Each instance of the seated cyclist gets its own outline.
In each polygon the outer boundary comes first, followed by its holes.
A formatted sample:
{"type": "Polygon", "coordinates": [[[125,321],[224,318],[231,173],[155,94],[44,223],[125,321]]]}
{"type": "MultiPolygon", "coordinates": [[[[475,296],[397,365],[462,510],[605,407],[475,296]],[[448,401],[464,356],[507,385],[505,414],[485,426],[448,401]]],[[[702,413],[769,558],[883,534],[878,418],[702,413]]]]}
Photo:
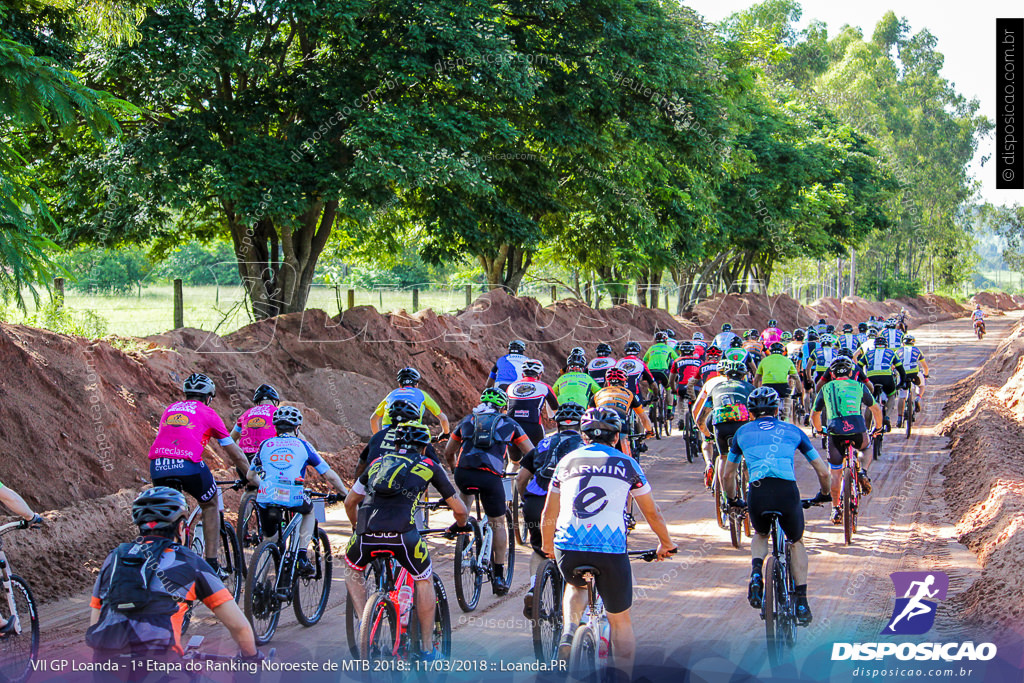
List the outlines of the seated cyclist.
{"type": "Polygon", "coordinates": [[[668,405],[669,419],[674,416],[674,392],[669,391],[669,375],[672,363],[679,356],[665,331],[655,333],[654,344],[648,349],[643,358],[643,362],[648,368],[656,383],[660,385],[663,391],[667,392],[666,400],[668,405]]]}
{"type": "MultiPolygon", "coordinates": [[[[874,387],[874,396],[879,397],[883,391],[887,397],[882,402],[884,403],[894,395],[898,387],[906,381],[906,375],[899,356],[896,351],[889,347],[887,335],[879,334],[874,341],[874,348],[867,350],[858,361],[874,387]],[[898,380],[893,376],[898,374],[898,380]]],[[[890,418],[883,413],[885,432],[890,430],[890,418]]]]}
{"type": "Polygon", "coordinates": [[[717,347],[723,352],[727,349],[731,348],[731,344],[734,339],[739,339],[738,335],[733,330],[731,323],[724,323],[721,327],[721,332],[714,337],[711,343],[712,345],[717,347]]]}
{"type": "Polygon", "coordinates": [[[701,332],[697,331],[692,334],[692,338],[691,340],[695,347],[697,347],[703,351],[708,349],[709,343],[705,339],[705,335],[701,332]]]}
{"type": "Polygon", "coordinates": [[[984,313],[980,304],[976,304],[975,308],[971,315],[971,319],[975,328],[980,327],[984,333],[985,325],[984,313]]]}
{"type": "MultiPolygon", "coordinates": [[[[40,528],[45,522],[44,518],[33,511],[21,496],[14,490],[0,483],[0,501],[10,512],[24,520],[28,528],[33,529],[40,528]]],[[[15,621],[0,616],[0,639],[15,631],[15,621]]]]}
{"type": "Polygon", "coordinates": [[[804,515],[794,470],[794,457],[799,450],[815,470],[821,488],[815,502],[828,502],[832,499],[829,493],[829,474],[819,455],[801,429],[778,419],[779,395],[770,387],[760,387],[749,395],[747,405],[754,420],[738,429],[733,439],[724,471],[725,492],[731,507],[743,505],[736,497],[746,492],[750,524],[755,533],[751,540],[752,571],[748,591],[748,601],[756,610],[761,608],[764,594],[763,563],[769,549],[770,523],[765,511],[781,512],[780,523],[786,538],[791,544],[792,569],[796,592],[795,598],[796,616],[799,623],[806,627],[813,617],[807,600],[808,559],[802,539],[804,528],[804,515]],[[740,461],[745,459],[749,474],[749,487],[747,492],[736,491],[736,475],[740,461]]]}
{"type": "Polygon", "coordinates": [[[654,435],[653,426],[637,396],[627,388],[627,376],[621,369],[616,367],[608,371],[606,375],[606,386],[596,393],[591,399],[589,407],[608,408],[619,414],[624,435],[618,440],[618,447],[625,455],[632,455],[629,440],[633,420],[628,419],[631,412],[640,423],[648,439],[654,435]]]}
{"type": "Polygon", "coordinates": [[[448,434],[450,430],[450,424],[447,416],[441,409],[439,405],[429,394],[417,387],[422,377],[419,371],[411,367],[406,367],[399,370],[397,374],[398,388],[390,392],[377,406],[371,418],[371,432],[376,433],[391,420],[387,409],[395,400],[404,400],[412,402],[419,407],[422,420],[424,411],[428,411],[436,417],[444,435],[448,434]]]}
{"type": "Polygon", "coordinates": [[[586,356],[570,354],[566,361],[565,371],[555,382],[552,388],[559,406],[569,403],[573,403],[583,406],[588,404],[591,396],[600,390],[600,386],[586,370],[586,356]]]}
{"type": "MultiPolygon", "coordinates": [[[[860,464],[858,479],[866,495],[872,491],[867,469],[871,463],[871,455],[869,447],[868,429],[862,411],[863,406],[869,408],[877,426],[882,424],[882,413],[872,394],[864,384],[852,379],[853,361],[845,356],[838,356],[830,367],[837,379],[826,384],[819,393],[811,413],[812,434],[823,432],[827,434],[829,464],[831,469],[831,492],[833,501],[839,502],[841,472],[843,465],[842,441],[849,440],[858,452],[860,464]],[[823,431],[821,412],[825,411],[828,422],[823,431]]],[[[842,524],[842,510],[837,504],[833,508],[831,520],[835,524],[842,524]]]]}
{"type": "Polygon", "coordinates": [[[516,462],[533,450],[534,445],[518,423],[504,414],[509,402],[505,392],[496,388],[486,388],[481,395],[480,403],[454,430],[445,448],[445,458],[454,475],[455,484],[464,496],[479,495],[480,502],[493,530],[493,563],[498,595],[504,595],[508,590],[508,585],[504,583],[504,562],[508,549],[508,531],[505,524],[506,500],[503,482],[506,458],[516,462]],[[520,452],[513,457],[509,445],[514,445],[520,452]]]}
{"type": "Polygon", "coordinates": [[[640,381],[646,382],[649,393],[657,382],[650,370],[639,356],[642,350],[639,343],[631,341],[624,344],[624,356],[616,363],[616,367],[624,372],[627,378],[626,388],[639,397],[640,393],[640,381]]]}
{"type": "Polygon", "coordinates": [[[253,662],[261,661],[249,622],[213,569],[190,549],[181,545],[181,534],[188,508],[182,492],[163,486],[156,486],[140,493],[132,504],[132,520],[138,528],[138,537],[132,542],[122,544],[108,555],[101,567],[92,591],[90,623],[84,640],[93,651],[93,661],[99,663],[117,661],[121,674],[104,673],[102,680],[133,680],[129,663],[121,660],[130,655],[132,665],[146,659],[180,664],[183,652],[181,628],[184,616],[194,600],[201,600],[227,629],[240,650],[242,660],[253,662]]]}
{"type": "Polygon", "coordinates": [[[587,372],[595,381],[599,386],[603,386],[605,382],[605,374],[607,370],[616,365],[617,361],[612,355],[613,351],[612,347],[606,343],[599,343],[596,348],[596,357],[590,361],[587,366],[587,372]]]}
{"type": "Polygon", "coordinates": [[[707,439],[711,439],[713,427],[713,441],[717,451],[717,457],[713,466],[715,473],[721,473],[728,453],[730,441],[740,427],[751,418],[746,405],[748,396],[756,388],[744,379],[747,374],[745,366],[738,360],[724,360],[719,363],[719,371],[726,379],[715,384],[708,392],[709,401],[705,401],[697,425],[707,439]]]}
{"type": "Polygon", "coordinates": [[[427,547],[415,525],[415,511],[428,486],[433,486],[452,511],[456,521],[451,530],[457,532],[469,531],[467,509],[438,461],[424,455],[432,437],[426,427],[416,424],[401,424],[395,428],[396,450],[372,461],[369,468],[356,482],[345,500],[346,513],[354,531],[345,553],[346,562],[351,571],[346,573],[346,584],[357,613],[361,613],[367,599],[363,573],[375,556],[382,553],[392,554],[397,562],[411,574],[414,581],[415,609],[419,624],[420,642],[416,644],[421,660],[432,661],[442,657],[433,641],[435,610],[435,595],[431,578],[432,566],[427,547]]]}
{"type": "Polygon", "coordinates": [[[249,462],[242,450],[230,436],[221,418],[209,406],[216,393],[215,383],[206,375],[194,373],[183,382],[184,399],[169,406],[161,417],[158,432],[149,452],[151,480],[155,486],[167,486],[187,493],[197,500],[202,510],[204,545],[207,563],[223,578],[227,578],[227,571],[219,567],[218,558],[221,528],[217,486],[213,475],[203,460],[204,451],[211,436],[225,450],[240,473],[248,472],[249,462]]]}
{"type": "Polygon", "coordinates": [[[784,419],[795,419],[792,407],[790,384],[794,387],[797,394],[802,393],[802,385],[796,367],[785,353],[785,347],[781,341],[771,344],[768,355],[759,363],[754,378],[754,385],[758,387],[765,386],[774,390],[779,397],[784,407],[782,414],[784,419]]]}
{"type": "MultiPolygon", "coordinates": [[[[670,368],[669,378],[670,386],[674,387],[674,392],[679,400],[684,404],[688,400],[693,400],[695,396],[693,385],[698,377],[702,362],[702,353],[689,341],[683,340],[677,346],[679,357],[674,360],[670,368]]],[[[684,426],[684,420],[681,415],[678,425],[681,430],[684,426]]]]}
{"type": "Polygon", "coordinates": [[[514,340],[508,343],[508,353],[497,359],[489,375],[486,387],[494,387],[505,391],[511,383],[522,378],[522,364],[530,359],[525,355],[526,346],[524,341],[514,340]]]}
{"type": "Polygon", "coordinates": [[[784,331],[778,327],[778,322],[774,319],[770,319],[767,326],[764,331],[761,332],[760,339],[763,345],[763,348],[768,348],[775,342],[786,341],[783,339],[784,331]]]}
{"type": "Polygon", "coordinates": [[[523,503],[523,516],[526,522],[533,551],[530,558],[530,587],[524,598],[524,616],[528,619],[533,617],[533,600],[537,569],[547,556],[543,554],[540,524],[550,480],[559,461],[567,454],[584,445],[580,430],[580,424],[584,411],[583,406],[573,403],[562,403],[554,418],[559,431],[541,440],[536,449],[523,457],[516,481],[516,485],[523,503]]]}
{"type": "Polygon", "coordinates": [[[722,352],[722,359],[741,361],[748,373],[753,374],[756,370],[756,365],[752,353],[743,347],[743,341],[737,335],[730,343],[730,347],[722,352]]]}
{"type": "MultiPolygon", "coordinates": [[[[354,476],[357,480],[372,461],[395,450],[395,427],[402,423],[415,423],[420,424],[422,413],[421,407],[410,401],[399,399],[392,402],[388,408],[389,423],[384,425],[381,430],[373,434],[369,441],[360,453],[354,476]]],[[[437,460],[437,455],[432,445],[427,446],[427,456],[437,460]]]]}
{"type": "MultiPolygon", "coordinates": [[[[874,392],[874,386],[868,378],[862,367],[858,363],[854,362],[852,374],[850,376],[853,380],[864,383],[870,391],[874,392]]],[[[815,394],[821,391],[822,387],[829,382],[838,379],[830,365],[829,369],[818,378],[815,384],[814,390],[815,394]]],[[[837,357],[842,356],[853,360],[853,355],[848,349],[842,348],[837,351],[837,357]]]]}
{"type": "Polygon", "coordinates": [[[920,412],[920,402],[923,397],[926,384],[920,378],[919,368],[924,370],[924,377],[928,378],[929,370],[928,365],[922,352],[916,345],[916,340],[913,334],[908,333],[903,336],[903,345],[896,350],[905,373],[905,379],[899,388],[899,397],[897,419],[897,428],[902,427],[905,404],[909,394],[910,383],[918,386],[918,394],[915,400],[915,412],[920,412]]]}
{"type": "Polygon", "coordinates": [[[543,362],[531,358],[522,364],[522,378],[509,385],[507,392],[508,401],[507,414],[520,425],[532,443],[536,444],[545,437],[543,418],[551,415],[559,407],[554,390],[541,379],[544,369],[543,362]]]}
{"type": "MultiPolygon", "coordinates": [[[[261,443],[266,439],[276,435],[272,422],[272,416],[280,402],[279,394],[274,387],[268,384],[262,384],[255,390],[252,401],[255,406],[243,412],[232,429],[230,435],[237,443],[250,462],[258,451],[261,443]]],[[[245,476],[241,471],[239,476],[245,476]]]]}
{"type": "MultiPolygon", "coordinates": [[[[315,569],[308,559],[307,550],[313,535],[316,522],[309,493],[304,486],[306,468],[311,467],[322,476],[344,497],[348,492],[341,479],[308,443],[295,434],[304,421],[301,412],[293,406],[283,406],[275,411],[273,421],[277,436],[264,441],[254,459],[252,468],[263,479],[257,494],[256,505],[261,525],[267,540],[275,540],[279,529],[283,511],[287,510],[301,516],[296,572],[301,576],[315,575],[315,569]]],[[[260,481],[252,474],[253,483],[260,481]]]]}

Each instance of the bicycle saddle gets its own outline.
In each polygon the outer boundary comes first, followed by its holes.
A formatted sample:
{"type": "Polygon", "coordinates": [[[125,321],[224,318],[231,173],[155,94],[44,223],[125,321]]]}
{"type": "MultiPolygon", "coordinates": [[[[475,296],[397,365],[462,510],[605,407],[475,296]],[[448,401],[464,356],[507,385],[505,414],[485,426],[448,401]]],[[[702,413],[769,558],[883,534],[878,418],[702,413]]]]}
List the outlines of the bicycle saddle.
{"type": "Polygon", "coordinates": [[[600,571],[595,567],[587,565],[579,565],[573,571],[573,576],[577,578],[583,578],[585,574],[590,574],[596,578],[600,575],[600,571]]]}

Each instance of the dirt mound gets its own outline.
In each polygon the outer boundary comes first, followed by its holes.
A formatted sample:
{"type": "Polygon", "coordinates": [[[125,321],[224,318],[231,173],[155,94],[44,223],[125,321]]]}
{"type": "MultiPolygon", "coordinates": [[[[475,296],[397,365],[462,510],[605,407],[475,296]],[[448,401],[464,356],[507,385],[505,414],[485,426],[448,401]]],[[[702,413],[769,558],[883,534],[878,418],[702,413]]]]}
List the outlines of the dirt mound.
{"type": "Polygon", "coordinates": [[[981,578],[955,599],[968,618],[980,623],[991,624],[1024,633],[1024,587],[1019,580],[1021,562],[1024,555],[1024,446],[1019,435],[1024,427],[1024,321],[1017,324],[990,360],[975,373],[957,384],[946,407],[946,416],[940,427],[942,433],[952,438],[950,460],[943,469],[945,498],[957,522],[955,529],[961,542],[978,555],[978,559],[984,568],[981,578]]]}
{"type": "Polygon", "coordinates": [[[979,304],[985,309],[996,311],[1019,310],[1024,304],[1024,297],[1014,296],[1001,292],[989,292],[980,292],[971,297],[969,301],[972,305],[979,304]]]}

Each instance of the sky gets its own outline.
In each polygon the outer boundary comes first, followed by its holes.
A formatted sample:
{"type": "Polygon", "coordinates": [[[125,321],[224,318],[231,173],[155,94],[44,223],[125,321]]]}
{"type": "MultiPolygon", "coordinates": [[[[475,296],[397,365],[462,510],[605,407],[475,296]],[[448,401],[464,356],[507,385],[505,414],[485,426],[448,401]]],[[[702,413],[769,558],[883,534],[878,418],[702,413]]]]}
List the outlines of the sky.
{"type": "MultiPolygon", "coordinates": [[[[804,28],[813,20],[823,20],[828,26],[828,34],[832,38],[844,24],[858,26],[869,39],[876,24],[889,9],[909,21],[911,35],[926,27],[937,39],[939,52],[945,56],[943,77],[955,84],[957,91],[969,99],[977,98],[981,106],[980,112],[994,122],[996,106],[995,61],[996,57],[995,22],[997,17],[1024,17],[1024,3],[1019,0],[974,0],[970,2],[955,2],[951,0],[856,0],[852,3],[833,0],[802,0],[803,14],[799,27],[804,28]]],[[[991,159],[981,167],[982,156],[992,157],[995,144],[994,134],[982,139],[971,170],[975,178],[982,181],[981,198],[994,204],[1024,203],[1024,190],[995,190],[995,162],[991,159]]],[[[693,8],[711,22],[717,22],[735,12],[756,4],[750,0],[682,0],[682,4],[693,8]]]]}

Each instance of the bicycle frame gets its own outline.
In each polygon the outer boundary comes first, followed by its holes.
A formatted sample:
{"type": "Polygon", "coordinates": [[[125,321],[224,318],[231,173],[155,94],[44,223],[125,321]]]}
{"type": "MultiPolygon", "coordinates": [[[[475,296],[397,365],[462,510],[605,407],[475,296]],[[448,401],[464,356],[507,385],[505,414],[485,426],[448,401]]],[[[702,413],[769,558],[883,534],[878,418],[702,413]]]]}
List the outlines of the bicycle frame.
{"type": "MultiPolygon", "coordinates": [[[[15,621],[15,633],[21,636],[22,630],[21,620],[16,605],[12,585],[10,566],[6,553],[3,549],[2,541],[0,544],[0,580],[10,611],[11,616],[15,621]]],[[[0,526],[0,536],[16,529],[24,528],[23,521],[16,521],[0,526]]]]}
{"type": "MultiPolygon", "coordinates": [[[[412,576],[404,567],[400,567],[396,578],[394,574],[394,555],[389,551],[372,551],[371,556],[380,556],[383,561],[383,571],[381,575],[378,590],[387,594],[388,598],[392,600],[396,606],[400,606],[399,595],[402,588],[408,586],[413,592],[413,601],[409,612],[410,616],[408,621],[402,619],[400,613],[395,630],[395,640],[392,647],[391,656],[398,657],[403,637],[409,633],[409,624],[412,618],[419,618],[416,613],[415,582],[412,576]]],[[[379,626],[379,620],[384,617],[384,612],[378,612],[377,617],[378,623],[373,624],[375,629],[379,626]]]]}

